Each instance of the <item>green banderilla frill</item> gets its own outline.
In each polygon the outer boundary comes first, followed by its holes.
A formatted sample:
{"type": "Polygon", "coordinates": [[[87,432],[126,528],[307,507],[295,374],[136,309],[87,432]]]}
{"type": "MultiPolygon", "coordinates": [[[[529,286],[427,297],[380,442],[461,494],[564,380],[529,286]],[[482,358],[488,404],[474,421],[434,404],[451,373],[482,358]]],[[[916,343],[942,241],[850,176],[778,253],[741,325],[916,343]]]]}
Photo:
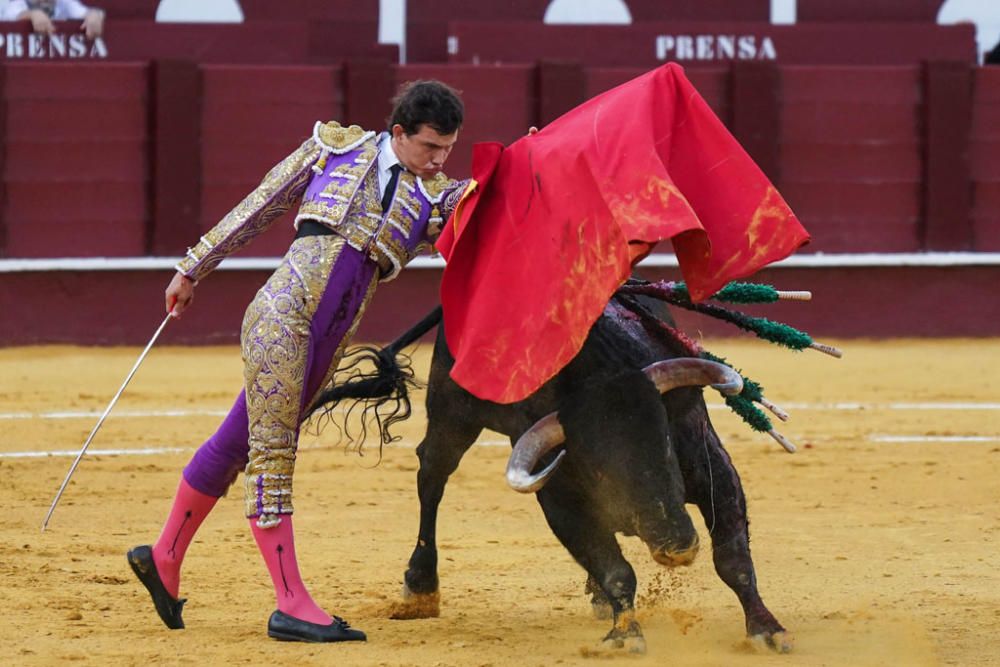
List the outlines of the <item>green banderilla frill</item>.
{"type": "Polygon", "coordinates": [[[753,403],[763,401],[763,390],[760,384],[746,377],[741,370],[737,369],[724,359],[707,351],[703,351],[700,356],[704,359],[725,365],[738,372],[743,380],[743,388],[739,395],[731,396],[724,396],[726,404],[754,430],[762,432],[769,432],[773,430],[773,424],[767,415],[753,403]]]}

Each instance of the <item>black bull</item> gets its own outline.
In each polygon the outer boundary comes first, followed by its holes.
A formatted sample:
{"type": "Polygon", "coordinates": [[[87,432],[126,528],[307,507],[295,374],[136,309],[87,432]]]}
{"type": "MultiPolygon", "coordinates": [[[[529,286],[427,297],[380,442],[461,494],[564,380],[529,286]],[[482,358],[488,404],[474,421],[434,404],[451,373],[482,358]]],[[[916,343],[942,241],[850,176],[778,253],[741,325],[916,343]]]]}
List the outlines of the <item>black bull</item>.
{"type": "MultiPolygon", "coordinates": [[[[433,617],[439,614],[439,582],[437,573],[436,518],[448,478],[484,428],[504,434],[514,443],[542,418],[557,411],[565,432],[565,461],[536,495],[550,528],[588,575],[586,587],[599,617],[610,609],[614,621],[604,645],[641,652],[645,644],[633,614],[637,578],[615,539],[615,532],[641,537],[657,561],[666,565],[689,564],[698,550],[698,538],[683,503],[696,504],[711,536],[714,566],[721,579],[735,592],[744,610],[747,634],[779,651],[789,651],[792,640],[759,597],[750,550],[745,498],[737,472],[711,424],[700,387],[680,387],[661,395],[640,369],[675,355],[665,342],[650,334],[623,303],[614,298],[592,329],[580,353],[558,375],[525,400],[507,406],[475,398],[448,377],[454,361],[439,327],[430,371],[426,401],[428,423],[425,437],[418,447],[419,535],[405,575],[404,600],[392,614],[398,618],[433,617]]],[[[379,353],[380,378],[340,386],[324,394],[316,405],[329,404],[347,398],[373,398],[386,392],[386,376],[399,372],[394,355],[440,322],[440,308],[379,353]]],[[[554,457],[550,451],[540,462],[549,465],[554,457]]]]}

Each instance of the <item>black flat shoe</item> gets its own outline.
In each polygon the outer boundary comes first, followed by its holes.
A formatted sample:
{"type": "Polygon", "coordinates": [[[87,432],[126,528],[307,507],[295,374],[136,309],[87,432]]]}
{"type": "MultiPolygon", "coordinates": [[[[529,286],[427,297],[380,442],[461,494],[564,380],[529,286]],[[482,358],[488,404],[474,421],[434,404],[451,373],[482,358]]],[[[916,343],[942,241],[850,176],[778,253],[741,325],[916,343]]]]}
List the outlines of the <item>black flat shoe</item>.
{"type": "Polygon", "coordinates": [[[171,596],[165,588],[160,578],[153,559],[152,550],[148,544],[134,548],[127,553],[127,559],[134,573],[150,594],[156,610],[163,623],[170,629],[181,629],[185,627],[181,615],[185,599],[178,600],[171,596]]]}
{"type": "Polygon", "coordinates": [[[283,641],[321,642],[366,641],[366,634],[360,630],[352,629],[347,622],[334,615],[332,624],[324,625],[312,623],[295,618],[277,609],[271,615],[268,622],[268,636],[283,641]]]}

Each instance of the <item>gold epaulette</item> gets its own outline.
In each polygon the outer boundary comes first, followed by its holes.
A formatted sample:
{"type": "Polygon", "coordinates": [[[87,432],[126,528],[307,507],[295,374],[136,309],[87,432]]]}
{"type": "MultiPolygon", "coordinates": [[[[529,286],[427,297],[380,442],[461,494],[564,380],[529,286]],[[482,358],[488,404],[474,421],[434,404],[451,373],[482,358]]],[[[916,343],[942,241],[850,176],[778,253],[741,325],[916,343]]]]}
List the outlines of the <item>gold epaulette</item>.
{"type": "Polygon", "coordinates": [[[432,204],[440,201],[445,190],[455,185],[456,181],[448,177],[442,172],[438,172],[432,179],[418,179],[418,182],[424,194],[432,204]]]}
{"type": "Polygon", "coordinates": [[[355,149],[377,134],[373,131],[367,131],[357,125],[352,125],[345,127],[335,121],[330,121],[325,123],[317,122],[314,127],[313,138],[326,153],[342,154],[355,149]]]}

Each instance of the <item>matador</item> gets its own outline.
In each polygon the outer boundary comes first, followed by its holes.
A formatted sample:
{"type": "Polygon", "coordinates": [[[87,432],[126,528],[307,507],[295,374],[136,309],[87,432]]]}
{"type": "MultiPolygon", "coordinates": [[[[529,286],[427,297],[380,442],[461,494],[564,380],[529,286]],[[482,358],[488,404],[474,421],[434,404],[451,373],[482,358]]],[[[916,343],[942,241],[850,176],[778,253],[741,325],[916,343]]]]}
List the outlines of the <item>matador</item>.
{"type": "Polygon", "coordinates": [[[300,426],[318,393],[329,384],[378,283],[392,280],[413,257],[431,246],[469,183],[448,179],[441,170],[456,141],[465,110],[456,92],[438,81],[416,81],[404,86],[395,100],[388,131],[379,133],[333,122],[316,123],[311,137],[267,174],[262,183],[188,251],[166,291],[167,310],[178,316],[192,301],[195,286],[223,260],[265,230],[271,222],[297,204],[297,234],[283,259],[247,308],[240,333],[245,386],[218,430],[199,448],[184,471],[168,517],[156,544],[135,547],[127,553],[131,567],[150,594],[160,618],[170,628],[184,628],[179,590],[181,563],[198,527],[243,469],[245,473],[245,512],[275,588],[277,607],[268,621],[268,635],[277,639],[321,642],[366,640],[365,634],[317,605],[301,580],[294,550],[292,484],[300,426]]]}

